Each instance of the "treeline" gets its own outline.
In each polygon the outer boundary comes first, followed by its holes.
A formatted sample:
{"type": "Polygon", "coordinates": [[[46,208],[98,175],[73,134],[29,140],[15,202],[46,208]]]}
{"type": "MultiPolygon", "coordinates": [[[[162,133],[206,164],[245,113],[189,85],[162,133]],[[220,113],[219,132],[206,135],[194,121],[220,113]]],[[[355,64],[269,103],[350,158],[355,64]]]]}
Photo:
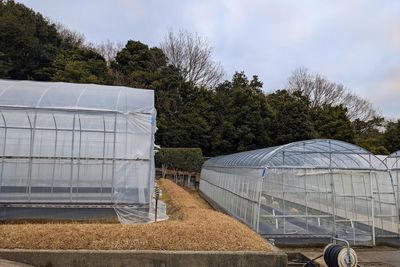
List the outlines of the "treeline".
{"type": "Polygon", "coordinates": [[[125,45],[117,46],[110,42],[96,45],[86,43],[82,35],[73,32],[60,25],[50,22],[40,14],[17,2],[0,0],[0,78],[5,79],[52,81],[58,81],[115,85],[154,89],[156,94],[157,124],[156,143],[164,147],[200,147],[206,157],[283,144],[294,141],[315,138],[333,138],[357,144],[375,153],[386,154],[400,149],[400,121],[389,122],[377,114],[368,101],[350,93],[342,85],[331,82],[322,76],[308,73],[306,69],[299,69],[289,78],[286,88],[267,94],[262,91],[262,83],[257,76],[247,77],[244,72],[236,72],[230,80],[222,81],[223,71],[218,63],[212,61],[210,48],[195,35],[182,32],[177,35],[170,33],[161,47],[151,47],[139,41],[129,40],[125,45]]]}

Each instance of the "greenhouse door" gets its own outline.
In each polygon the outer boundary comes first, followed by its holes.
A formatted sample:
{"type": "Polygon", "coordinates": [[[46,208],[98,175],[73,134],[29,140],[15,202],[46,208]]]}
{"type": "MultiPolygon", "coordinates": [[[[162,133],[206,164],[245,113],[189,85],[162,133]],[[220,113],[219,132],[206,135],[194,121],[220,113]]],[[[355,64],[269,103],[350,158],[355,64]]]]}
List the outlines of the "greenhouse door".
{"type": "Polygon", "coordinates": [[[375,237],[374,226],[375,216],[374,212],[375,200],[372,183],[373,176],[369,171],[367,172],[341,170],[332,173],[333,185],[332,191],[333,215],[334,225],[333,233],[338,237],[348,240],[352,245],[371,246],[375,246],[375,237]]]}

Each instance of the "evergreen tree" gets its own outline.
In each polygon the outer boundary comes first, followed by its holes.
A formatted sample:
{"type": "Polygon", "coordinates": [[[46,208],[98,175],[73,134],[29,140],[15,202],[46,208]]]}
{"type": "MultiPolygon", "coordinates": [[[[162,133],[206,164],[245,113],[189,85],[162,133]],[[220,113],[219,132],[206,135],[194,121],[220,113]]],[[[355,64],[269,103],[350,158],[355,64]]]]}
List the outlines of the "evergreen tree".
{"type": "Polygon", "coordinates": [[[73,47],[68,50],[61,50],[57,55],[52,65],[56,72],[52,75],[51,80],[55,81],[59,81],[81,83],[86,83],[105,84],[110,82],[106,62],[104,58],[95,52],[87,48],[81,48],[73,47]]]}
{"type": "Polygon", "coordinates": [[[236,72],[233,77],[231,82],[227,81],[219,85],[216,89],[216,93],[214,105],[215,125],[212,132],[213,138],[213,154],[223,154],[254,149],[264,147],[271,145],[271,141],[269,133],[271,123],[272,113],[264,95],[261,90],[262,83],[259,81],[257,76],[253,76],[253,80],[249,81],[243,72],[236,72]]]}
{"type": "Polygon", "coordinates": [[[384,117],[374,117],[372,120],[364,121],[357,119],[352,123],[355,130],[355,143],[360,146],[375,154],[387,155],[389,152],[385,146],[385,141],[384,136],[381,130],[383,126],[384,122],[384,117]]]}
{"type": "Polygon", "coordinates": [[[384,134],[384,143],[389,152],[392,153],[397,151],[400,150],[400,120],[397,120],[397,122],[388,122],[386,128],[386,130],[384,134]]]}
{"type": "Polygon", "coordinates": [[[279,90],[267,96],[268,102],[272,108],[274,115],[271,132],[272,139],[274,140],[274,145],[286,144],[290,142],[305,140],[313,138],[313,125],[310,119],[310,110],[308,98],[302,95],[300,91],[296,91],[291,93],[285,90],[279,90]]]}
{"type": "Polygon", "coordinates": [[[354,143],[355,133],[354,129],[348,117],[346,108],[341,105],[337,106],[323,105],[323,106],[315,108],[311,110],[311,118],[313,122],[315,134],[316,138],[323,138],[336,139],[352,143],[354,143]]]}
{"type": "Polygon", "coordinates": [[[49,80],[53,73],[52,63],[56,56],[61,42],[54,24],[49,23],[40,13],[37,13],[21,4],[10,1],[0,0],[0,78],[22,79],[45,80],[49,80]]]}

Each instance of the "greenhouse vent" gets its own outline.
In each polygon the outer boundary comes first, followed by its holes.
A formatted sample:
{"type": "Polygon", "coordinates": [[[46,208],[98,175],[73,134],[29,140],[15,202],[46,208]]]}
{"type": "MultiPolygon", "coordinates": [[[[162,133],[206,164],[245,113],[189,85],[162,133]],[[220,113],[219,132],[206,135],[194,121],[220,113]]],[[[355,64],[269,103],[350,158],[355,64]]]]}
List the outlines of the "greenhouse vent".
{"type": "Polygon", "coordinates": [[[334,236],[346,239],[356,245],[398,244],[399,240],[398,219],[399,220],[394,187],[390,173],[385,163],[369,152],[355,145],[335,140],[316,139],[296,142],[285,145],[212,158],[205,162],[202,168],[200,190],[203,196],[215,207],[245,223],[267,239],[274,239],[277,244],[326,244],[334,236]]]}
{"type": "Polygon", "coordinates": [[[76,84],[56,82],[43,82],[0,80],[0,151],[1,155],[0,172],[0,219],[33,219],[42,218],[75,219],[112,216],[125,223],[149,221],[151,214],[150,206],[154,182],[154,158],[153,145],[155,126],[154,91],[117,86],[108,86],[89,84],[76,84]]]}

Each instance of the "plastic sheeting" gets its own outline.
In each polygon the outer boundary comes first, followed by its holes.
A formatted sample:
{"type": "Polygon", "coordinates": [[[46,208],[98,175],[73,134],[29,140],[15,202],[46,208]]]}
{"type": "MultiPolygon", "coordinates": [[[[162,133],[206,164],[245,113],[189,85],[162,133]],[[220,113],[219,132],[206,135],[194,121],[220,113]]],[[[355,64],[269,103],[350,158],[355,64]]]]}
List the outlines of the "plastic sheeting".
{"type": "MultiPolygon", "coordinates": [[[[125,206],[116,207],[115,209],[118,220],[122,223],[150,223],[155,221],[155,217],[157,216],[157,221],[163,221],[168,219],[167,210],[167,206],[165,202],[158,200],[157,207],[157,215],[155,209],[155,198],[154,195],[151,201],[150,210],[147,209],[143,210],[139,208],[133,209],[130,207],[123,207],[125,206]]],[[[162,196],[162,190],[160,194],[162,196]]]]}
{"type": "Polygon", "coordinates": [[[290,144],[279,147],[269,148],[213,158],[204,163],[201,174],[200,191],[216,206],[242,221],[264,236],[275,238],[283,238],[304,236],[311,237],[329,237],[335,235],[349,240],[358,245],[374,245],[377,238],[393,237],[398,238],[398,213],[392,180],[384,163],[368,152],[354,145],[332,140],[310,140],[290,144]]]}
{"type": "Polygon", "coordinates": [[[119,218],[125,218],[120,222],[152,221],[151,203],[154,183],[154,154],[153,150],[154,134],[156,129],[153,91],[123,87],[78,84],[0,80],[0,202],[9,205],[73,205],[107,205],[114,208],[119,218]]]}
{"type": "Polygon", "coordinates": [[[395,189],[396,195],[398,202],[398,206],[400,211],[400,189],[399,185],[400,177],[400,151],[397,151],[386,157],[384,160],[391,173],[395,189]]]}
{"type": "Polygon", "coordinates": [[[372,166],[377,169],[386,170],[386,165],[378,158],[369,152],[362,148],[348,143],[336,140],[318,139],[291,143],[285,145],[261,149],[212,158],[205,163],[205,166],[210,165],[216,166],[249,167],[280,166],[284,167],[289,166],[297,166],[301,167],[308,166],[315,168],[362,169],[368,169],[372,166]]]}
{"type": "Polygon", "coordinates": [[[77,84],[58,82],[36,82],[28,81],[0,80],[0,106],[19,107],[32,107],[46,109],[94,110],[111,111],[116,111],[122,113],[145,113],[150,114],[154,113],[154,98],[153,91],[119,86],[109,86],[90,84],[77,84]]]}

